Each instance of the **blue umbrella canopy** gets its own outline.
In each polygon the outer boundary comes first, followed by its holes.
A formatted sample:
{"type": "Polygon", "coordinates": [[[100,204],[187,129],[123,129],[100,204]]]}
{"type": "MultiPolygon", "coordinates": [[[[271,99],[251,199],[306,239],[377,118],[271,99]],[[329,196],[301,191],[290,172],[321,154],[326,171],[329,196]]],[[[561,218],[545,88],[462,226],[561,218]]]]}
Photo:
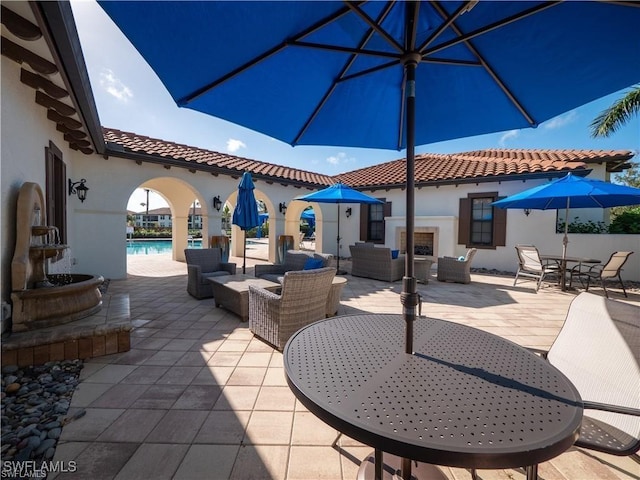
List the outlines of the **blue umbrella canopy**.
{"type": "Polygon", "coordinates": [[[339,270],[339,263],[340,259],[339,255],[340,243],[340,212],[339,203],[355,203],[366,204],[385,203],[380,200],[353,189],[347,185],[342,183],[336,183],[322,190],[298,197],[295,200],[302,200],[310,202],[327,203],[333,203],[338,204],[337,243],[337,270],[340,275],[346,273],[339,270]]]}
{"type": "MultiPolygon", "coordinates": [[[[634,2],[414,1],[313,2],[305,1],[217,2],[109,1],[98,2],[155,71],[179,106],[194,109],[247,127],[291,144],[330,145],[406,150],[406,231],[407,235],[406,276],[414,279],[415,183],[415,145],[517,128],[533,127],[554,116],[640,81],[640,62],[629,60],[640,58],[640,5],[634,2]]],[[[413,325],[419,299],[414,281],[403,282],[402,304],[407,327],[406,353],[412,352],[413,325]]]]}
{"type": "Polygon", "coordinates": [[[254,194],[254,185],[250,173],[244,172],[238,187],[238,200],[233,212],[232,223],[245,231],[244,239],[243,260],[243,274],[246,273],[246,230],[259,226],[262,223],[259,215],[257,203],[254,194]]]}
{"type": "Polygon", "coordinates": [[[551,209],[574,208],[607,208],[617,206],[640,204],[640,189],[575,175],[569,172],[566,176],[554,180],[546,184],[540,185],[497,201],[492,204],[501,208],[538,209],[542,210],[551,209]]]}
{"type": "Polygon", "coordinates": [[[493,205],[500,208],[537,209],[541,210],[554,209],[565,209],[565,228],[563,242],[563,260],[566,256],[568,237],[569,208],[607,208],[617,206],[640,204],[640,189],[611,183],[600,180],[587,178],[569,173],[565,176],[554,180],[548,183],[531,188],[519,193],[494,202],[493,205]]]}
{"type": "Polygon", "coordinates": [[[359,203],[366,204],[383,203],[382,201],[358,191],[343,183],[336,183],[322,190],[305,195],[296,197],[297,200],[301,200],[320,203],[359,203]]]}

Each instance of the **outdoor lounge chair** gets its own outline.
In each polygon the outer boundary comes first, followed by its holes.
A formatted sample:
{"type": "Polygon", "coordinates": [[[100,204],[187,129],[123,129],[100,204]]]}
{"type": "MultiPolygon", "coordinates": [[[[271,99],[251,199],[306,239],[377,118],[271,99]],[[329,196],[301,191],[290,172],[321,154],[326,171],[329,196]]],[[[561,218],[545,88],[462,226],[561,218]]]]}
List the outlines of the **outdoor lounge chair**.
{"type": "Polygon", "coordinates": [[[602,265],[594,265],[586,269],[582,269],[578,265],[571,270],[570,281],[570,285],[572,284],[574,275],[582,282],[586,278],[586,285],[585,290],[588,292],[591,280],[599,280],[607,298],[609,297],[605,284],[606,280],[618,280],[622,288],[625,297],[627,297],[626,289],[622,280],[621,275],[622,268],[628,259],[634,252],[626,251],[617,251],[612,254],[606,264],[602,265]]]}
{"type": "Polygon", "coordinates": [[[545,277],[550,274],[559,274],[559,265],[546,265],[542,263],[539,253],[536,247],[532,245],[516,245],[515,248],[517,252],[519,264],[513,286],[515,286],[519,277],[529,277],[537,280],[535,291],[537,293],[545,277]]]}
{"type": "Polygon", "coordinates": [[[189,294],[198,299],[211,298],[213,294],[212,284],[207,279],[213,277],[225,275],[235,275],[236,271],[236,263],[226,263],[221,261],[222,254],[220,248],[204,248],[202,249],[185,249],[184,251],[187,264],[188,276],[187,290],[189,294]]]}
{"type": "Polygon", "coordinates": [[[320,268],[321,269],[293,271],[286,272],[283,279],[281,293],[279,294],[254,286],[249,286],[249,327],[252,332],[281,351],[293,333],[304,326],[326,317],[327,301],[336,269],[331,267],[320,268]]]}
{"type": "Polygon", "coordinates": [[[289,271],[303,270],[308,259],[320,260],[322,263],[322,267],[328,267],[333,257],[333,255],[308,252],[297,250],[287,250],[285,253],[283,264],[257,264],[254,268],[254,273],[255,277],[264,279],[279,283],[281,282],[285,273],[289,271]]]}
{"type": "Polygon", "coordinates": [[[446,282],[447,281],[467,284],[471,282],[470,275],[471,263],[473,258],[477,251],[474,247],[468,250],[468,251],[464,259],[460,260],[454,257],[439,257],[437,265],[437,277],[438,281],[446,282]]]}
{"type": "Polygon", "coordinates": [[[570,379],[581,395],[585,409],[579,437],[575,445],[581,447],[621,456],[632,455],[640,450],[640,307],[583,292],[572,301],[564,325],[548,352],[532,349],[543,356],[570,379]]]}

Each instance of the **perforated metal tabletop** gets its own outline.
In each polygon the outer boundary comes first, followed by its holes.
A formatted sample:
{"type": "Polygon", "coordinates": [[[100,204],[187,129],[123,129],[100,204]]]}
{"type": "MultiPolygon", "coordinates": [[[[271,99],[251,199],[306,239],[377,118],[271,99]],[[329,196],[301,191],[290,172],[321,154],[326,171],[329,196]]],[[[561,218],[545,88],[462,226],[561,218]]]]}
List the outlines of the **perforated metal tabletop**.
{"type": "Polygon", "coordinates": [[[288,384],[298,399],[312,412],[328,424],[347,435],[382,451],[421,462],[468,468],[512,468],[536,464],[554,457],[568,449],[577,437],[582,415],[582,402],[578,392],[567,378],[543,359],[505,339],[467,326],[434,319],[418,318],[414,326],[414,355],[404,353],[404,318],[400,315],[355,315],[332,318],[305,327],[292,336],[283,352],[288,384]]]}

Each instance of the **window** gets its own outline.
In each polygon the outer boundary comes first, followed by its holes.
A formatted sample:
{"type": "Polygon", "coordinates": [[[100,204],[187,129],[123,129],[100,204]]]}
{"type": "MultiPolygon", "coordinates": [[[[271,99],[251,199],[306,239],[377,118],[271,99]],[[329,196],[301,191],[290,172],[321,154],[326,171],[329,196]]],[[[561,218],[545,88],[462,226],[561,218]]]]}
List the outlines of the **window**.
{"type": "Polygon", "coordinates": [[[494,207],[490,204],[499,198],[497,192],[469,194],[467,198],[460,198],[458,233],[458,243],[470,247],[494,249],[498,246],[506,246],[506,210],[494,207]]]}
{"type": "Polygon", "coordinates": [[[367,240],[372,241],[380,241],[384,242],[384,219],[383,204],[372,204],[369,209],[368,223],[368,227],[367,240]]]}
{"type": "MultiPolygon", "coordinates": [[[[360,240],[382,244],[385,242],[385,217],[391,216],[391,202],[386,202],[381,204],[361,204],[360,209],[360,240]]],[[[379,200],[386,201],[383,198],[379,200]]]]}
{"type": "Polygon", "coordinates": [[[58,229],[59,243],[67,244],[66,206],[67,196],[67,189],[66,166],[62,158],[62,151],[51,142],[49,142],[49,147],[45,148],[46,191],[44,192],[46,204],[46,225],[50,226],[54,226],[58,229]]]}
{"type": "Polygon", "coordinates": [[[491,204],[494,201],[492,197],[488,198],[473,198],[471,202],[472,206],[471,217],[471,236],[470,243],[474,245],[492,245],[493,219],[493,208],[491,204]]]}

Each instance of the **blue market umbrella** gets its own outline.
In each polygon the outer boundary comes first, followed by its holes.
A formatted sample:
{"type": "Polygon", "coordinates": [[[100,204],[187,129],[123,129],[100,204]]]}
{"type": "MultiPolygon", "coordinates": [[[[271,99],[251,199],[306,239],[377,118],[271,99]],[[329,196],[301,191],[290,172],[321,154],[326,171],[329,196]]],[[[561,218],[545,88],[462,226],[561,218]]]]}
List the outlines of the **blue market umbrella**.
{"type": "Polygon", "coordinates": [[[313,209],[308,209],[304,211],[303,211],[300,218],[306,220],[309,227],[309,230],[312,231],[315,229],[315,213],[313,209]]]}
{"type": "Polygon", "coordinates": [[[232,223],[242,229],[244,233],[243,264],[243,274],[246,273],[246,230],[259,226],[261,223],[256,200],[254,194],[254,185],[251,176],[248,172],[244,172],[238,187],[238,199],[237,204],[233,212],[232,223]]]}
{"type": "Polygon", "coordinates": [[[522,2],[428,1],[382,2],[291,1],[235,2],[102,1],[98,2],[156,72],[178,105],[200,111],[250,128],[294,145],[336,145],[406,150],[406,213],[407,251],[402,300],[406,324],[406,352],[412,352],[413,323],[418,302],[413,264],[415,145],[537,125],[550,118],[640,81],[640,62],[630,60],[640,57],[640,5],[633,2],[522,2]]]}
{"type": "Polygon", "coordinates": [[[310,202],[325,203],[336,203],[338,208],[337,239],[337,273],[342,274],[346,273],[339,270],[339,262],[340,258],[339,254],[340,242],[340,203],[347,203],[371,204],[380,203],[385,203],[380,200],[360,192],[342,183],[337,183],[322,190],[298,197],[295,200],[302,200],[310,202]]]}
{"type": "Polygon", "coordinates": [[[606,208],[620,206],[640,204],[640,189],[611,183],[600,180],[587,178],[569,173],[565,176],[554,180],[548,183],[534,187],[494,202],[493,205],[500,208],[535,209],[543,210],[552,209],[565,209],[565,219],[562,258],[566,258],[568,238],[569,208],[606,208]]]}

